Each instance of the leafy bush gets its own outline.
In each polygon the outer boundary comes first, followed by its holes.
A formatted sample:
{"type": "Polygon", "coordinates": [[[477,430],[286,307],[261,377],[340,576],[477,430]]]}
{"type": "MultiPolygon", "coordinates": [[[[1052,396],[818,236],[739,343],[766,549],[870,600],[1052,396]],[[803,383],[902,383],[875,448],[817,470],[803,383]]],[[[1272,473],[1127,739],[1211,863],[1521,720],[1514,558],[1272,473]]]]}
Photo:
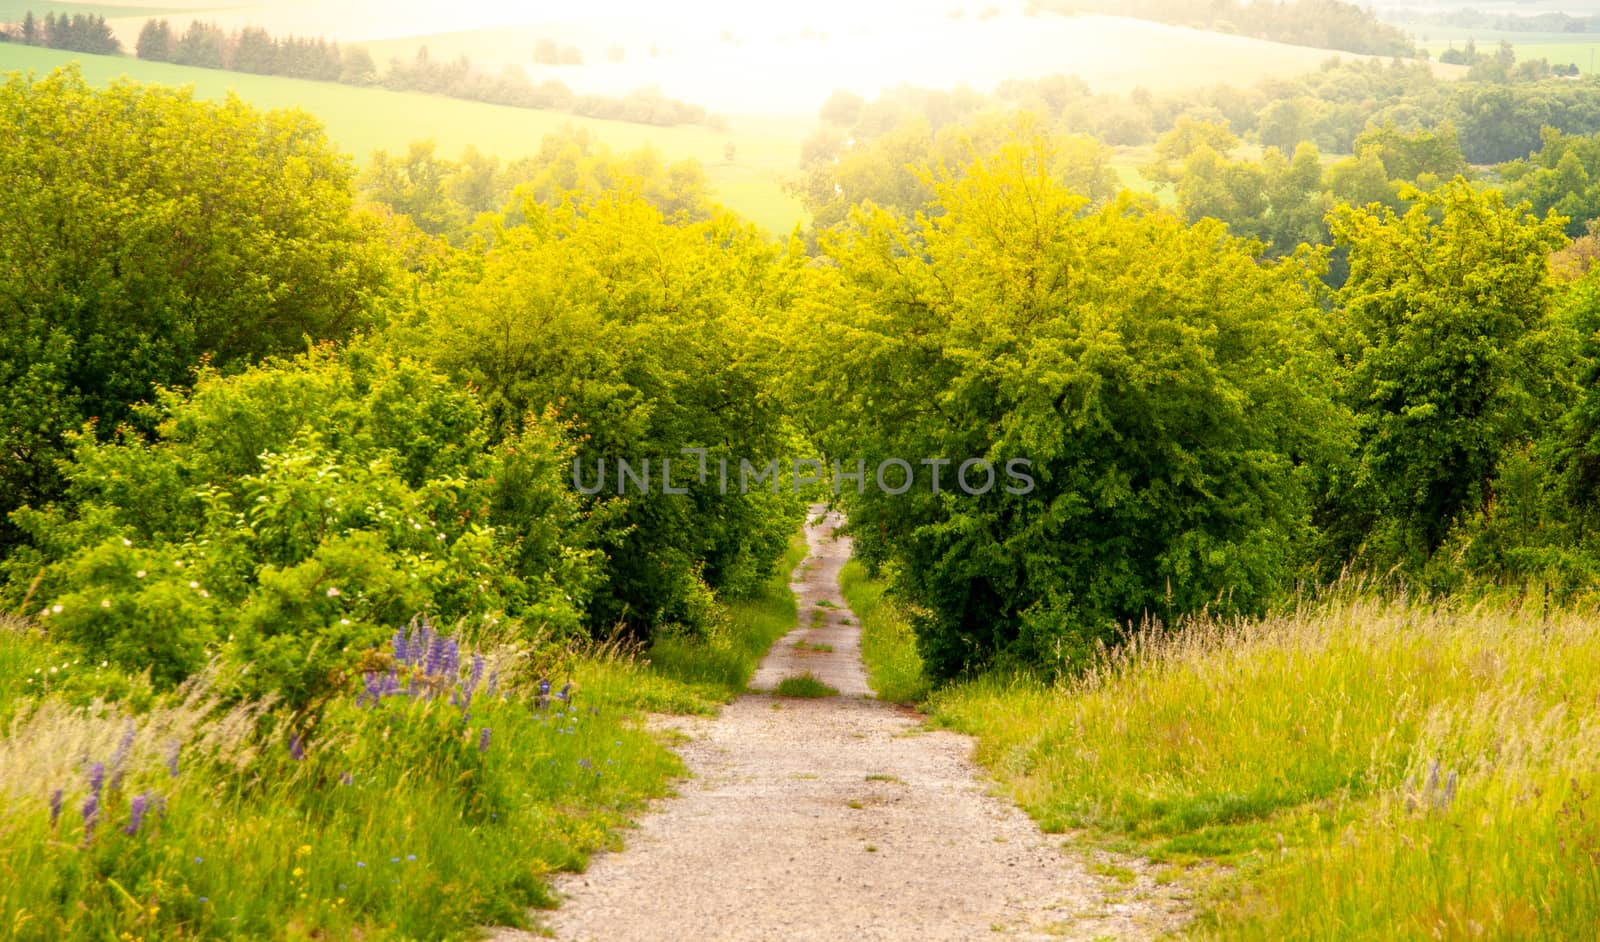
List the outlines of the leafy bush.
{"type": "MultiPolygon", "coordinates": [[[[906,599],[918,613],[918,639],[929,673],[940,679],[1005,657],[1026,665],[1079,666],[1120,625],[1148,613],[1169,616],[1210,606],[1259,610],[1292,578],[1308,528],[1317,467],[1337,457],[1347,418],[1331,403],[1330,364],[1312,343],[1312,267],[1293,262],[1270,266],[1211,220],[1192,226],[1124,202],[1084,216],[1085,200],[1055,182],[1052,146],[1034,137],[937,181],[938,202],[912,223],[869,207],[823,240],[830,266],[817,268],[812,315],[796,325],[796,345],[812,372],[801,393],[832,454],[863,458],[869,480],[882,461],[909,462],[916,481],[902,496],[847,484],[851,525],[866,561],[894,560],[906,599]],[[960,466],[986,459],[994,472],[987,490],[974,496],[958,489],[960,466]],[[928,460],[947,460],[937,494],[928,460]]],[[[985,471],[969,471],[974,490],[984,488],[985,471]]]]}
{"type": "Polygon", "coordinates": [[[593,595],[588,624],[603,632],[621,623],[643,638],[659,629],[706,633],[716,601],[758,591],[803,511],[798,496],[758,488],[741,495],[737,481],[722,494],[717,462],[788,457],[792,440],[782,404],[773,393],[781,374],[774,326],[789,305],[788,267],[759,233],[723,215],[703,223],[674,225],[637,193],[624,192],[547,207],[525,199],[520,225],[497,224],[486,255],[459,255],[426,305],[423,324],[395,331],[396,343],[423,351],[458,381],[480,390],[493,429],[507,428],[530,411],[556,410],[572,427],[583,481],[591,487],[603,465],[606,486],[585,502],[596,515],[596,545],[605,552],[605,586],[593,595]],[[618,461],[640,470],[649,461],[649,494],[634,486],[619,494],[618,461]],[[666,494],[662,478],[668,460],[681,494],[666,494]],[[704,479],[698,455],[683,451],[705,448],[704,479]]]}
{"type": "Polygon", "coordinates": [[[0,123],[10,129],[0,148],[0,297],[7,299],[0,323],[0,426],[0,555],[20,537],[6,516],[17,507],[59,499],[65,486],[55,462],[67,455],[66,435],[91,420],[98,436],[111,437],[160,386],[185,386],[201,360],[228,371],[267,354],[292,352],[311,339],[342,338],[376,319],[390,270],[352,206],[349,168],[312,120],[300,112],[261,113],[234,99],[221,103],[195,101],[189,92],[126,83],[95,91],[70,67],[39,79],[12,74],[0,87],[0,123]]]}
{"type": "Polygon", "coordinates": [[[80,435],[69,471],[71,504],[17,514],[39,547],[12,560],[13,572],[41,571],[37,586],[52,633],[168,686],[192,674],[216,648],[241,667],[243,690],[305,706],[338,690],[356,659],[392,624],[420,612],[531,636],[567,637],[577,630],[596,580],[585,520],[564,482],[571,450],[555,421],[530,418],[498,447],[488,448],[476,398],[422,367],[357,349],[339,356],[317,350],[228,377],[202,370],[192,394],[166,393],[151,418],[161,435],[153,444],[132,436],[108,444],[80,435]]]}

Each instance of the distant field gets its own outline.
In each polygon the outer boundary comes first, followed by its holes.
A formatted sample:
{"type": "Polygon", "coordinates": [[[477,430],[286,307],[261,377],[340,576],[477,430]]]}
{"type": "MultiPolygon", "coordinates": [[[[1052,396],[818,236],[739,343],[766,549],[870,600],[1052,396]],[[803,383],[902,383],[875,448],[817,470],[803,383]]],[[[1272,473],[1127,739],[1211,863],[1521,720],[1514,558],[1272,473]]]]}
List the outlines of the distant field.
{"type": "MultiPolygon", "coordinates": [[[[1546,58],[1552,65],[1575,64],[1586,74],[1600,69],[1600,34],[1521,33],[1509,34],[1478,35],[1471,38],[1481,52],[1491,52],[1499,45],[1502,35],[1511,42],[1518,62],[1546,58]]],[[[1432,40],[1424,45],[1435,57],[1453,45],[1458,48],[1467,42],[1464,37],[1449,41],[1432,40]]]]}
{"type": "Polygon", "coordinates": [[[168,85],[192,85],[198,97],[221,98],[231,91],[261,108],[303,108],[319,117],[337,145],[363,163],[374,149],[400,151],[416,140],[433,139],[443,155],[454,157],[469,145],[507,160],[535,153],[545,135],[569,126],[587,128],[614,150],[631,151],[650,144],[671,160],[692,158],[701,162],[718,197],[732,209],[776,233],[785,234],[805,217],[799,202],[781,191],[781,183],[796,164],[800,141],[809,129],[802,123],[777,119],[733,119],[727,133],[699,127],[664,128],[583,118],[562,113],[504,107],[441,97],[144,62],[130,57],[102,57],[0,43],[0,72],[28,69],[43,73],[72,60],[80,61],[85,79],[98,85],[123,76],[168,85]],[[730,142],[736,149],[734,161],[725,160],[724,148],[730,142]]]}

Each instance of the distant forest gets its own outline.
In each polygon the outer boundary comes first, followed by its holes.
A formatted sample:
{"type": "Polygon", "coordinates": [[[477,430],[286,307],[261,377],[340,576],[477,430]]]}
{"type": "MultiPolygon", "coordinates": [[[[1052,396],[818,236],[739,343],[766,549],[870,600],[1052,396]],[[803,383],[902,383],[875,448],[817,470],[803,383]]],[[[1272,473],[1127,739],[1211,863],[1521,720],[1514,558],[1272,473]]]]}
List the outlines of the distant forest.
{"type": "Polygon", "coordinates": [[[1030,9],[1066,14],[1095,13],[1132,17],[1217,32],[1231,33],[1283,43],[1364,54],[1411,57],[1418,54],[1412,39],[1404,30],[1380,21],[1372,11],[1342,0],[1298,0],[1290,3],[1262,2],[1241,3],[1236,0],[1031,0],[1030,9]]]}
{"type": "MultiPolygon", "coordinates": [[[[665,96],[655,89],[641,89],[620,98],[579,94],[560,81],[533,82],[521,68],[509,65],[496,75],[476,68],[466,55],[450,61],[434,61],[425,45],[411,61],[394,58],[382,73],[370,53],[360,46],[343,46],[321,37],[276,37],[256,26],[228,33],[215,23],[193,21],[180,34],[166,19],[150,19],[144,24],[134,48],[138,59],[181,65],[427,93],[522,108],[565,111],[580,116],[661,126],[692,124],[722,127],[724,122],[703,107],[665,96]]],[[[102,17],[81,15],[37,18],[30,10],[20,24],[0,27],[0,40],[94,54],[122,54],[122,47],[102,17]]],[[[530,53],[535,60],[547,59],[543,44],[530,53]]],[[[572,64],[574,49],[557,60],[572,64]]]]}

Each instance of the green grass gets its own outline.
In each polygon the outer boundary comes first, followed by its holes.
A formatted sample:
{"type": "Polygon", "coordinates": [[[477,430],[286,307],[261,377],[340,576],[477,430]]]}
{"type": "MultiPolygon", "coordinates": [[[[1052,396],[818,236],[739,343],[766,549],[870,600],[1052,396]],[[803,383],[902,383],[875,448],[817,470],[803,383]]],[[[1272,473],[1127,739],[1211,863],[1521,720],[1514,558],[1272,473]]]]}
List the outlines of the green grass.
{"type": "Polygon", "coordinates": [[[916,649],[916,639],[902,612],[891,602],[884,599],[886,583],[868,578],[864,568],[857,560],[850,560],[841,571],[840,582],[845,599],[860,621],[862,632],[862,653],[871,686],[880,699],[893,702],[919,702],[928,695],[931,686],[924,674],[922,661],[916,649]]]}
{"type": "Polygon", "coordinates": [[[1053,690],[1029,680],[990,677],[940,690],[930,699],[935,721],[979,737],[978,756],[1048,831],[1076,830],[1109,846],[1205,875],[1204,912],[1191,935],[1232,939],[1589,938],[1600,919],[1600,653],[1600,626],[1591,613],[1560,616],[1544,625],[1535,610],[1419,608],[1357,598],[1254,623],[1196,623],[1168,638],[1146,637],[1088,677],[1053,690]]]}
{"type": "MultiPolygon", "coordinates": [[[[781,573],[759,595],[731,606],[721,640],[654,663],[613,644],[572,656],[506,648],[488,652],[496,694],[480,683],[469,706],[454,696],[387,696],[376,708],[346,695],[331,703],[303,738],[303,759],[293,757],[290,720],[259,705],[231,703],[202,681],[129,711],[127,702],[82,704],[83,696],[115,684],[19,619],[0,619],[0,716],[13,716],[0,742],[0,871],[29,877],[0,882],[0,940],[231,938],[465,939],[482,925],[526,925],[526,909],[556,904],[546,879],[552,871],[581,869],[592,852],[620,846],[620,835],[645,800],[664,795],[683,770],[677,757],[641,723],[643,710],[705,711],[745,684],[757,653],[794,623],[794,600],[781,573]],[[108,767],[92,833],[83,814],[96,761],[108,767]],[[570,699],[538,702],[539,680],[570,685],[570,699]],[[141,826],[134,830],[135,802],[148,802],[141,826]],[[59,788],[61,815],[52,822],[51,795],[59,788]]],[[[806,551],[799,539],[781,565],[791,568],[806,551]]]]}
{"type": "Polygon", "coordinates": [[[411,92],[401,92],[148,62],[129,57],[96,56],[11,44],[0,44],[0,73],[31,70],[42,74],[69,62],[79,61],[85,79],[98,86],[122,77],[168,85],[191,85],[199,98],[221,98],[231,92],[263,109],[303,108],[323,122],[333,143],[363,163],[375,149],[402,153],[414,140],[433,139],[443,157],[456,157],[468,146],[508,160],[537,153],[543,137],[567,127],[584,128],[617,152],[626,152],[653,145],[669,160],[695,159],[703,165],[715,196],[728,207],[777,234],[785,235],[805,217],[799,202],[782,191],[782,181],[795,172],[800,142],[809,129],[802,123],[760,118],[732,119],[727,132],[700,127],[664,127],[591,119],[558,112],[521,109],[411,92]],[[734,161],[726,161],[723,148],[730,142],[737,147],[734,161]]]}
{"type": "Polygon", "coordinates": [[[687,703],[676,705],[680,712],[708,712],[744,692],[759,662],[774,642],[794,628],[797,618],[797,604],[788,587],[788,576],[809,551],[803,535],[795,534],[759,596],[729,604],[727,625],[705,641],[681,638],[661,638],[650,647],[647,658],[655,675],[670,683],[679,694],[687,694],[698,700],[698,706],[687,703]]]}
{"type": "Polygon", "coordinates": [[[809,699],[833,697],[838,696],[839,690],[823,682],[809,671],[798,675],[787,677],[781,680],[775,689],[775,694],[780,697],[809,699]]]}

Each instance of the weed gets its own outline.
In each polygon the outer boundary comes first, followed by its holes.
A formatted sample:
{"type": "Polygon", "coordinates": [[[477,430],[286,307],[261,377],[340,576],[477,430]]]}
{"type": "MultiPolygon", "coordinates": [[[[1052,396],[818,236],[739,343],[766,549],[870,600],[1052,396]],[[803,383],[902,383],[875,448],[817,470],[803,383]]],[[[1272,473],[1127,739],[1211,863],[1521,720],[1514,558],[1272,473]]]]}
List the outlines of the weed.
{"type": "Polygon", "coordinates": [[[794,698],[821,698],[838,696],[839,690],[823,682],[810,672],[806,672],[799,675],[788,677],[780,681],[775,690],[776,696],[794,698]]]}

